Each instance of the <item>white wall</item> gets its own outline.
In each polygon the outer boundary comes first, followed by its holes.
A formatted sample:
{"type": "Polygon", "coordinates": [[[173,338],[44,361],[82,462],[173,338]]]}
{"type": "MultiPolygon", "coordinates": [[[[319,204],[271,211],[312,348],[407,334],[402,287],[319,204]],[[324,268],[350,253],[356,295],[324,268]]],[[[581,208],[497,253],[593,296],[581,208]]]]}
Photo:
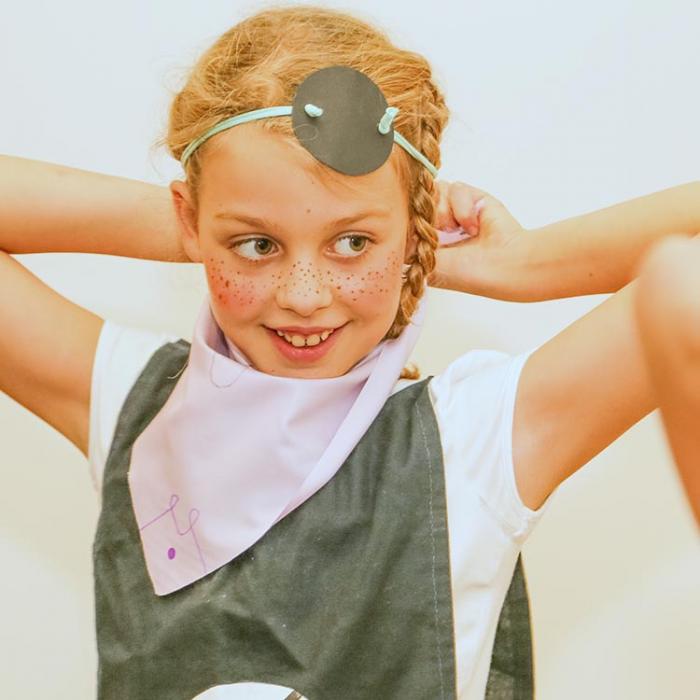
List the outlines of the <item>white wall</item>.
{"type": "MultiPolygon", "coordinates": [[[[693,0],[590,0],[580,3],[553,0],[443,1],[418,4],[357,0],[327,5],[361,12],[387,28],[398,42],[428,55],[443,85],[454,114],[445,140],[443,177],[468,181],[500,197],[526,227],[534,227],[700,177],[698,6],[693,0]]],[[[700,563],[696,537],[655,411],[565,483],[524,550],[533,606],[539,700],[696,699],[699,685],[700,563]]],[[[177,85],[177,74],[215,37],[259,4],[160,0],[109,2],[27,0],[0,6],[0,151],[164,184],[179,171],[164,155],[149,155],[149,146],[163,127],[169,89],[177,85]]],[[[69,442],[5,396],[0,396],[1,475],[0,506],[0,601],[0,697],[78,699],[94,697],[96,662],[92,610],[91,545],[98,510],[84,458],[69,442]]],[[[199,268],[94,256],[20,256],[21,261],[67,297],[104,316],[135,325],[178,332],[187,339],[205,287],[199,268]]],[[[545,341],[605,298],[601,296],[532,304],[505,303],[431,289],[430,317],[414,357],[425,373],[436,373],[459,353],[478,346],[517,352],[545,341]]]]}

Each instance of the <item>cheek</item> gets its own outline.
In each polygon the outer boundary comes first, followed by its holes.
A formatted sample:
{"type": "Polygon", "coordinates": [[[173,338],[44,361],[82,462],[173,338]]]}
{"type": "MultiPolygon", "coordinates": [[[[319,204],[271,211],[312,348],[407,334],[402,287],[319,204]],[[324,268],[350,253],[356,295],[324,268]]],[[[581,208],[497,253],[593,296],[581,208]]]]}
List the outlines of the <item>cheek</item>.
{"type": "Polygon", "coordinates": [[[401,277],[402,260],[398,254],[392,252],[381,264],[367,265],[361,269],[346,273],[328,272],[327,276],[328,282],[332,285],[335,297],[344,303],[357,309],[368,315],[381,315],[389,309],[393,313],[399,297],[402,282],[401,277]]]}
{"type": "Polygon", "coordinates": [[[227,265],[225,259],[210,257],[206,269],[208,284],[213,302],[227,312],[242,317],[258,313],[260,307],[268,301],[273,285],[268,277],[258,279],[241,273],[241,271],[227,265]]]}

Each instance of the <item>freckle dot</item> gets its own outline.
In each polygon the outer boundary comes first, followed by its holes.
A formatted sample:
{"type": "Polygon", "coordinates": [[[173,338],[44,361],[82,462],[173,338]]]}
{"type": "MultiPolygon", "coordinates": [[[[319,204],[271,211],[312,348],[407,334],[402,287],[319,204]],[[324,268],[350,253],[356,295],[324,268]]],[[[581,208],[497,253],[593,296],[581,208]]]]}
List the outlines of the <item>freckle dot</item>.
{"type": "Polygon", "coordinates": [[[167,554],[168,558],[171,560],[175,558],[176,554],[176,550],[172,547],[168,549],[167,554]]]}

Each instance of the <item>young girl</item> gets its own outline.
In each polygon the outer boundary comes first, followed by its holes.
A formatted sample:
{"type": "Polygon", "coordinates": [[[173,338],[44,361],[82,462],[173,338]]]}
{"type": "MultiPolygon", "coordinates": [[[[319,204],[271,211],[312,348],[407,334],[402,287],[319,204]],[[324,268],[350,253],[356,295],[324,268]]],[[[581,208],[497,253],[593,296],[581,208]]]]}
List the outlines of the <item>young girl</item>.
{"type": "Polygon", "coordinates": [[[2,280],[26,306],[2,311],[7,326],[17,330],[2,343],[2,389],[63,433],[88,456],[103,494],[94,550],[100,694],[104,698],[235,698],[240,697],[377,698],[532,697],[528,604],[518,554],[556,487],[656,406],[633,317],[638,263],[651,242],[668,234],[694,232],[698,185],[694,183],[528,233],[488,194],[463,185],[433,185],[447,109],[424,58],[394,47],[377,30],[343,14],[291,7],[258,14],[225,33],[201,59],[172,105],[167,141],[171,154],[184,164],[186,180],[170,185],[175,222],[155,204],[142,216],[144,196],[155,188],[13,162],[20,192],[24,169],[36,189],[46,177],[62,206],[108,183],[121,209],[139,221],[140,236],[101,237],[56,215],[49,232],[17,196],[0,245],[8,253],[74,250],[203,263],[210,292],[200,311],[192,342],[111,324],[56,295],[4,253],[2,280]],[[518,356],[475,350],[455,360],[441,375],[422,379],[402,370],[419,332],[426,281],[438,287],[521,301],[622,290],[543,346],[518,356]],[[291,104],[291,114],[264,116],[211,133],[233,116],[291,104]],[[436,228],[477,232],[471,241],[439,249],[436,228]],[[13,237],[12,215],[25,220],[22,236],[13,237]],[[348,85],[337,71],[337,67],[353,69],[348,85]]]}

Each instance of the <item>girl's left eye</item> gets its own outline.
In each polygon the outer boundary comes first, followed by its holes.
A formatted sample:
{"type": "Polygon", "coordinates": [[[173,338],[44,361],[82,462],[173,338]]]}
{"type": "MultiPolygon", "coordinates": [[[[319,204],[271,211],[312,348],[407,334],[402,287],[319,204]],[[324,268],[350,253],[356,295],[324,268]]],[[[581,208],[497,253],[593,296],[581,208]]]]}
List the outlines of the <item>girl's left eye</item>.
{"type": "Polygon", "coordinates": [[[350,234],[337,239],[336,244],[347,241],[348,242],[348,246],[347,250],[351,253],[350,257],[356,257],[364,252],[366,248],[366,244],[371,240],[366,236],[355,234],[350,234]]]}
{"type": "MultiPolygon", "coordinates": [[[[262,237],[252,237],[247,239],[233,243],[231,247],[242,257],[251,261],[259,261],[270,256],[276,247],[275,243],[269,239],[262,237]]],[[[337,252],[346,257],[357,257],[365,252],[367,245],[370,240],[368,236],[354,234],[350,234],[341,237],[336,240],[333,245],[337,252]]]]}

